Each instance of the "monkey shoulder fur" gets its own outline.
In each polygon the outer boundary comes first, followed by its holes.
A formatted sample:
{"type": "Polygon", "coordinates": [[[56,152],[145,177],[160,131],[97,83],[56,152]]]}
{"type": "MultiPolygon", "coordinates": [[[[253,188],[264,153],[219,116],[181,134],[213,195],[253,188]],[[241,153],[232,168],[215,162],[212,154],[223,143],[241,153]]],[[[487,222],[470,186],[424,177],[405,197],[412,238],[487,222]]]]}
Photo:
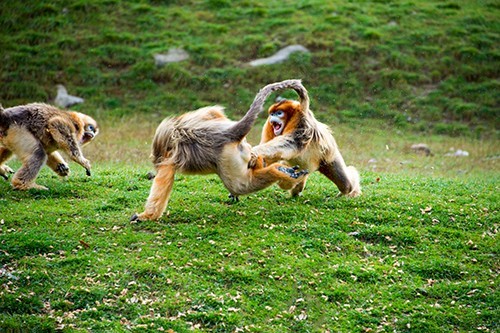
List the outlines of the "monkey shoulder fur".
{"type": "Polygon", "coordinates": [[[242,119],[236,122],[230,120],[224,115],[223,108],[219,106],[212,106],[203,108],[172,118],[165,119],[158,127],[154,136],[152,146],[152,158],[157,173],[155,177],[146,203],[144,212],[132,216],[131,221],[155,220],[161,217],[167,206],[173,185],[175,172],[179,172],[187,174],[217,174],[230,193],[230,197],[236,199],[241,195],[248,194],[265,188],[277,182],[283,189],[291,189],[304,180],[308,171],[298,171],[280,163],[269,164],[265,166],[262,158],[253,154],[250,147],[245,138],[262,109],[266,99],[273,91],[290,88],[294,88],[302,84],[297,80],[288,80],[270,84],[260,90],[246,114],[242,119]]]}
{"type": "MultiPolygon", "coordinates": [[[[309,107],[309,98],[307,90],[302,86],[295,90],[299,96],[299,102],[291,100],[282,100],[272,105],[268,110],[269,116],[263,128],[260,145],[253,147],[253,152],[263,157],[266,162],[286,161],[292,165],[307,169],[311,172],[318,171],[335,183],[341,194],[351,197],[355,197],[361,194],[360,177],[355,167],[346,165],[335,140],[328,126],[316,120],[313,113],[309,107]]],[[[300,195],[306,185],[307,176],[290,191],[293,196],[300,195]]]]}
{"type": "Polygon", "coordinates": [[[9,173],[13,173],[12,169],[4,164],[12,155],[17,155],[22,164],[20,168],[14,175],[11,182],[14,189],[25,190],[33,188],[38,189],[47,189],[46,187],[36,184],[35,180],[42,166],[46,164],[57,174],[62,177],[69,175],[69,166],[62,157],[58,150],[64,151],[71,159],[85,168],[88,176],[90,176],[91,164],[82,154],[81,147],[93,140],[99,131],[96,121],[89,116],[78,112],[60,110],[53,106],[41,103],[33,103],[4,109],[0,107],[0,175],[6,179],[9,173]]]}

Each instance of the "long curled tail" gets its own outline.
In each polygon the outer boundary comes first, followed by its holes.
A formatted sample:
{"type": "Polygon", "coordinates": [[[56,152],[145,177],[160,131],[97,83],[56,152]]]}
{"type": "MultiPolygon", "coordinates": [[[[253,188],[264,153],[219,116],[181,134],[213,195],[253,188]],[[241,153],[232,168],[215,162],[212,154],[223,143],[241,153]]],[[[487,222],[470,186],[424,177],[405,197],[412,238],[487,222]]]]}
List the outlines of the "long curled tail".
{"type": "Polygon", "coordinates": [[[263,105],[270,94],[276,91],[286,89],[292,89],[296,91],[299,96],[302,108],[306,111],[309,107],[309,99],[307,91],[300,81],[302,80],[293,79],[289,80],[285,80],[280,82],[268,84],[259,91],[251,105],[245,116],[228,130],[227,136],[230,141],[241,141],[249,132],[259,114],[263,109],[263,105]]]}

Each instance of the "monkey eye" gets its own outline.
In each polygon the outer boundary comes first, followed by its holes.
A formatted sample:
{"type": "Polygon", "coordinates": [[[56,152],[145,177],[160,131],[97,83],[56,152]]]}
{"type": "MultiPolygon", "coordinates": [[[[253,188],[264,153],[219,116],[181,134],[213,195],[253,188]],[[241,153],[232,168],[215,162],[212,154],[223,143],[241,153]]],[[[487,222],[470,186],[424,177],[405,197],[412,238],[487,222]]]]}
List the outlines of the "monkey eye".
{"type": "Polygon", "coordinates": [[[95,127],[94,126],[89,124],[87,127],[87,130],[94,132],[95,132],[95,127]]]}
{"type": "Polygon", "coordinates": [[[284,112],[281,110],[276,110],[278,111],[274,111],[272,114],[272,115],[280,118],[284,116],[284,112]]]}

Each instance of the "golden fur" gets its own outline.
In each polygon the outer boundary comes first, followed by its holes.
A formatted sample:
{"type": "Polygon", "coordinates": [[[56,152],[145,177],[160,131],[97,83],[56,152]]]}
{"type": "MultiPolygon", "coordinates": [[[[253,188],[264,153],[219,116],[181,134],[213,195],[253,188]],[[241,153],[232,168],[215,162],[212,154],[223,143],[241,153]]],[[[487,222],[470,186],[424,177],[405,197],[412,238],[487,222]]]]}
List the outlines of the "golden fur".
{"type": "MultiPolygon", "coordinates": [[[[254,153],[264,157],[266,162],[286,161],[292,165],[297,165],[311,172],[318,170],[335,183],[343,195],[354,197],[361,194],[360,180],[358,171],[352,166],[347,167],[339,150],[336,142],[328,126],[316,120],[313,113],[309,108],[309,98],[305,89],[299,94],[301,101],[284,100],[274,104],[268,110],[270,115],[263,129],[260,144],[253,148],[254,153]],[[276,111],[282,111],[283,128],[281,134],[275,135],[271,119],[276,111]]],[[[305,186],[307,178],[291,191],[292,195],[300,195],[305,186]]]]}
{"type": "Polygon", "coordinates": [[[160,218],[166,208],[173,187],[174,177],[177,172],[188,174],[217,174],[233,198],[260,190],[278,182],[282,188],[291,189],[305,178],[306,172],[297,172],[293,169],[279,163],[264,166],[263,159],[252,154],[251,147],[246,141],[245,137],[250,130],[268,95],[272,92],[280,89],[293,88],[301,83],[296,80],[288,80],[268,85],[259,92],[247,113],[239,122],[230,121],[224,114],[222,107],[218,106],[207,107],[190,112],[174,118],[167,118],[157,127],[152,146],[152,159],[157,172],[146,203],[144,212],[132,216],[131,220],[154,220],[160,218]]]}
{"type": "Polygon", "coordinates": [[[36,184],[35,180],[42,166],[46,163],[54,172],[63,177],[69,175],[69,167],[57,150],[65,151],[71,159],[84,167],[90,177],[90,163],[82,154],[81,147],[93,140],[98,133],[98,126],[95,120],[82,113],[61,110],[53,106],[41,103],[34,103],[5,109],[0,108],[0,175],[6,179],[13,170],[4,164],[14,153],[21,160],[22,166],[14,175],[11,182],[14,189],[25,190],[32,188],[46,189],[46,187],[36,184]]]}

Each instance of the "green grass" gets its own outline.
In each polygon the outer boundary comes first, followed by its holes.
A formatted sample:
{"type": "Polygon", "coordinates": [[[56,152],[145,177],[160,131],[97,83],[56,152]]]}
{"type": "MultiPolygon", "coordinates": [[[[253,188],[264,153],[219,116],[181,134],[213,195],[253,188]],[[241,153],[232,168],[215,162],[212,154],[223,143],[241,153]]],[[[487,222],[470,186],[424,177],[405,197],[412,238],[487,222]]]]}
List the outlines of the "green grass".
{"type": "Polygon", "coordinates": [[[0,328],[4,331],[120,331],[155,332],[160,328],[177,332],[197,331],[232,332],[238,329],[253,332],[322,332],[326,331],[363,332],[368,330],[414,332],[496,331],[498,327],[498,187],[498,175],[488,178],[477,176],[457,179],[363,171],[363,196],[355,199],[336,198],[337,188],[314,173],[302,198],[292,198],[275,187],[243,198],[239,204],[228,204],[226,191],[215,176],[177,176],[168,213],[158,222],[129,223],[128,218],[143,206],[150,184],[145,175],[150,169],[146,166],[124,166],[104,164],[96,166],[91,180],[74,166],[74,175],[62,183],[47,170],[43,170],[39,182],[48,186],[50,191],[13,192],[6,182],[0,183],[1,197],[0,262],[4,270],[1,277],[0,328]]]}
{"type": "MultiPolygon", "coordinates": [[[[38,182],[49,187],[50,191],[13,192],[7,182],[0,182],[0,256],[2,289],[0,307],[0,329],[6,331],[146,331],[155,332],[160,328],[177,332],[233,332],[240,329],[251,332],[315,332],[336,331],[347,332],[384,331],[417,332],[498,331],[498,245],[499,175],[496,166],[496,142],[437,136],[423,137],[380,126],[367,132],[355,127],[343,125],[335,127],[337,139],[347,161],[362,170],[363,195],[357,199],[336,198],[337,188],[318,174],[313,174],[302,198],[292,198],[275,187],[244,197],[238,204],[229,204],[226,191],[216,176],[177,176],[168,211],[160,221],[131,224],[127,221],[133,213],[142,209],[151,184],[146,175],[152,168],[146,161],[155,121],[136,118],[103,125],[115,131],[106,131],[84,151],[94,164],[93,177],[86,177],[79,166],[72,164],[73,174],[62,182],[47,168],[42,170],[38,182]],[[419,156],[409,151],[409,144],[425,140],[435,154],[431,157],[419,156]],[[469,150],[470,157],[445,156],[451,147],[469,150]]],[[[252,143],[259,133],[251,133],[252,143]]]]}
{"type": "MultiPolygon", "coordinates": [[[[495,1],[253,1],[232,2],[227,0],[178,1],[58,0],[0,2],[0,82],[0,101],[4,107],[35,101],[49,101],[55,97],[55,84],[64,83],[71,93],[85,98],[85,103],[74,108],[94,116],[101,125],[101,135],[83,150],[94,166],[90,179],[79,166],[72,164],[72,175],[63,182],[45,167],[37,181],[51,190],[18,192],[0,178],[0,332],[253,332],[499,332],[498,258],[499,180],[498,168],[499,6],[495,1]],[[275,187],[242,198],[238,204],[229,204],[226,191],[217,176],[177,176],[168,210],[159,222],[129,223],[129,216],[143,208],[151,183],[146,176],[152,167],[148,158],[153,131],[164,117],[211,104],[223,104],[232,119],[239,119],[263,84],[289,78],[302,78],[310,93],[316,117],[331,126],[346,161],[361,170],[363,195],[357,199],[336,198],[337,188],[318,174],[313,174],[302,197],[294,198],[275,187]],[[249,68],[246,63],[298,42],[313,53],[293,55],[289,61],[272,67],[249,68]],[[179,46],[191,53],[188,61],[156,69],[152,55],[179,46]],[[422,142],[428,144],[434,156],[415,155],[409,146],[422,142]],[[469,151],[469,157],[446,156],[458,149],[469,151]]],[[[257,144],[264,116],[260,117],[248,140],[257,144]]],[[[18,160],[8,164],[18,169],[18,160]]]]}

